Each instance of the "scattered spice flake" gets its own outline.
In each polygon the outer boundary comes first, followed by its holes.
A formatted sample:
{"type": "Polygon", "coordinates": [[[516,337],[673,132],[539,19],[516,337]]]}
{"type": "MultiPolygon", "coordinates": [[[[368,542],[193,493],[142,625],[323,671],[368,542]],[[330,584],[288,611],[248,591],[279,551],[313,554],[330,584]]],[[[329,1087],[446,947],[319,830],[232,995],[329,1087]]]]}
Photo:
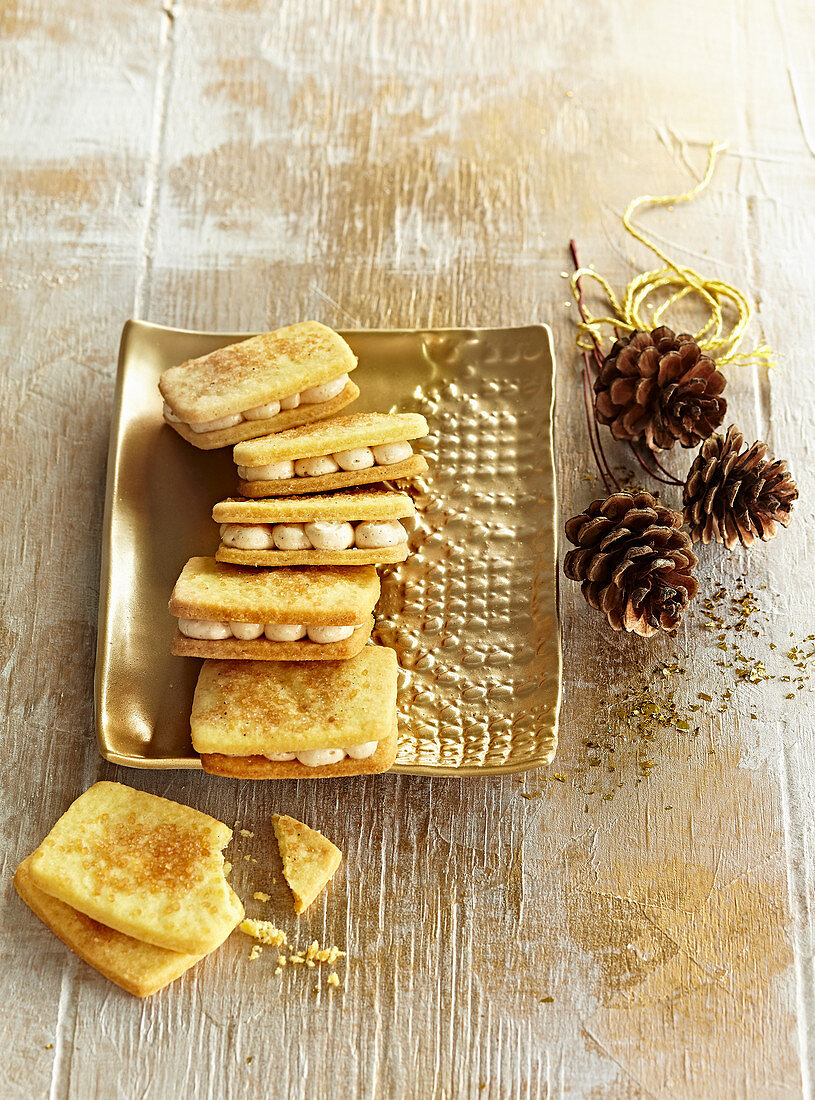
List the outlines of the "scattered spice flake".
{"type": "MultiPolygon", "coordinates": [[[[754,653],[745,652],[739,643],[742,637],[752,637],[766,643],[768,652],[778,652],[780,646],[766,638],[767,627],[773,625],[776,615],[761,606],[755,594],[747,589],[743,578],[737,578],[731,586],[732,592],[722,586],[709,597],[699,602],[690,614],[700,614],[708,619],[707,628],[719,628],[718,647],[729,651],[730,660],[715,661],[714,665],[722,670],[722,674],[733,678],[737,689],[743,684],[762,684],[775,680],[782,683],[796,682],[799,691],[810,680],[815,669],[815,650],[809,644],[814,638],[810,635],[795,643],[795,632],[788,634],[793,643],[783,653],[787,660],[802,674],[798,677],[784,675],[781,666],[769,671],[764,660],[754,653]],[[730,637],[730,646],[722,644],[730,637]]],[[[733,696],[733,689],[722,691],[722,703],[729,703],[733,696]]],[[[767,593],[771,600],[781,599],[780,593],[767,593]]],[[[796,698],[795,693],[784,694],[783,699],[796,698]]],[[[726,713],[727,707],[722,704],[717,713],[726,713]]],[[[759,590],[767,592],[767,585],[762,585],[759,590]]],[[[752,709],[745,708],[752,719],[752,709]]]]}
{"type": "Polygon", "coordinates": [[[258,891],[253,894],[253,898],[264,903],[268,902],[270,899],[270,895],[261,891],[258,891]]]}
{"type": "MultiPolygon", "coordinates": [[[[702,723],[729,712],[758,722],[756,700],[744,696],[754,688],[774,680],[788,685],[784,699],[794,699],[812,679],[815,668],[815,632],[797,641],[793,631],[786,646],[767,640],[767,632],[777,629],[777,595],[768,591],[762,602],[770,604],[768,611],[746,587],[743,578],[736,578],[693,604],[689,611],[712,636],[710,645],[720,651],[715,662],[702,650],[688,673],[683,665],[689,658],[680,654],[661,661],[649,670],[641,667],[631,673],[631,680],[612,684],[615,693],[592,735],[583,739],[583,751],[568,779],[582,796],[594,795],[610,802],[623,783],[613,781],[629,778],[632,753],[637,766],[636,785],[646,781],[659,762],[654,751],[663,737],[673,731],[684,739],[699,737],[702,723]],[[701,668],[721,668],[722,684],[707,691],[694,689],[692,677],[699,677],[701,668]],[[768,667],[771,652],[776,651],[775,662],[787,661],[796,675],[786,675],[780,664],[768,667]],[[674,690],[672,681],[679,676],[682,686],[674,690]],[[696,700],[685,702],[690,689],[696,700]]],[[[521,792],[528,801],[539,796],[544,790],[521,792]]],[[[708,748],[709,757],[715,757],[716,748],[708,748]]],[[[584,803],[584,812],[589,813],[589,802],[584,803]]],[[[565,783],[566,774],[556,778],[565,783]]]]}
{"type": "Polygon", "coordinates": [[[551,995],[540,999],[539,1003],[548,1004],[554,1003],[554,999],[551,995]]]}

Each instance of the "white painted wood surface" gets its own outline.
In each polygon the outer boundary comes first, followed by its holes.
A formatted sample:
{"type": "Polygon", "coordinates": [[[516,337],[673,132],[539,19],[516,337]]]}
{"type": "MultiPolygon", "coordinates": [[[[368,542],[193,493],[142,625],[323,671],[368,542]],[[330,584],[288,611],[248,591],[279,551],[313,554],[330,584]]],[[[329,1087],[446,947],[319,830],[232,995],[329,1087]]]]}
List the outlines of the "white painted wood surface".
{"type": "Polygon", "coordinates": [[[110,1097],[794,1097],[811,1094],[815,1000],[812,895],[815,765],[810,683],[746,682],[718,714],[731,672],[715,666],[723,653],[697,613],[673,642],[619,638],[593,617],[567,581],[561,594],[566,677],[559,757],[548,775],[457,782],[385,776],[356,784],[249,786],[183,773],[116,772],[95,754],[91,691],[105,455],[118,334],[128,315],[181,326],[253,330],[313,315],[337,326],[554,323],[559,353],[558,459],[563,512],[579,511],[593,494],[566,285],[568,237],[620,286],[651,257],[623,238],[618,216],[632,195],[687,187],[713,138],[732,142],[710,192],[693,205],[647,216],[649,229],[679,257],[748,289],[760,305],[756,327],[782,356],[778,371],[731,370],[728,394],[734,420],[790,460],[802,491],[793,526],[749,555],[704,551],[699,571],[709,592],[745,572],[766,618],[742,646],[774,676],[790,675],[787,646],[814,631],[812,426],[815,418],[811,337],[815,160],[815,19],[804,0],[618,3],[477,0],[266,3],[261,0],[8,0],[0,6],[1,322],[2,707],[2,1097],[110,1097]],[[10,874],[74,797],[97,778],[114,776],[254,830],[236,843],[235,884],[246,898],[265,885],[274,809],[317,824],[345,850],[344,871],[296,935],[347,948],[343,990],[332,991],[310,971],[274,977],[272,958],[247,962],[248,942],[239,936],[153,1001],[137,1003],[73,958],[15,897],[10,874]],[[644,749],[656,766],[642,779],[634,744],[608,710],[638,669],[679,662],[685,670],[664,680],[685,710],[707,693],[696,736],[669,730],[644,749]],[[585,747],[612,736],[615,753],[585,747]]]}

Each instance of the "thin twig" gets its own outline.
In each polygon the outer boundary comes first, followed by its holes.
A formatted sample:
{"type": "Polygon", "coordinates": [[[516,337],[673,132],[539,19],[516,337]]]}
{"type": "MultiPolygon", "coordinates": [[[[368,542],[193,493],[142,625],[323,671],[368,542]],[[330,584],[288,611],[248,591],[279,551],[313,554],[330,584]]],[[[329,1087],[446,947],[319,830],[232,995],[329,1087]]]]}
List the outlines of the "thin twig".
{"type": "MultiPolygon", "coordinates": [[[[607,493],[611,493],[611,484],[620,492],[621,487],[605,455],[594,410],[594,404],[591,394],[591,366],[587,349],[582,349],[584,361],[583,378],[584,401],[589,439],[597,467],[607,493]]],[[[581,317],[585,322],[587,318],[583,302],[583,293],[579,277],[576,283],[578,294],[577,304],[581,317]]],[[[602,364],[602,352],[596,336],[591,333],[594,346],[594,357],[598,370],[602,364]]],[[[580,269],[576,243],[572,238],[568,244],[576,271],[580,269]]]]}
{"type": "MultiPolygon", "coordinates": [[[[639,451],[633,442],[629,442],[629,446],[632,452],[643,469],[654,479],[664,484],[675,485],[684,484],[676,479],[671,474],[670,478],[664,478],[655,472],[647,465],[639,451]]],[[[649,452],[653,458],[653,454],[649,452]]]]}
{"type": "Polygon", "coordinates": [[[684,482],[678,478],[662,464],[657,456],[655,452],[651,452],[651,457],[658,468],[670,478],[671,478],[673,483],[679,486],[684,485],[684,482]]]}
{"type": "MultiPolygon", "coordinates": [[[[581,318],[585,322],[588,320],[584,305],[583,293],[581,280],[579,277],[576,281],[576,285],[578,293],[577,303],[581,318]]],[[[594,357],[598,370],[601,368],[603,360],[602,350],[598,340],[594,332],[590,331],[590,335],[592,339],[594,347],[594,357]]],[[[574,239],[570,239],[569,246],[574,266],[576,271],[580,270],[580,264],[577,253],[577,247],[574,239]]]]}
{"type": "Polygon", "coordinates": [[[585,364],[582,374],[583,381],[584,403],[589,438],[595,461],[607,493],[611,492],[610,482],[619,492],[621,487],[612,470],[603,450],[598,427],[594,416],[590,385],[590,372],[588,352],[583,350],[585,364]]]}

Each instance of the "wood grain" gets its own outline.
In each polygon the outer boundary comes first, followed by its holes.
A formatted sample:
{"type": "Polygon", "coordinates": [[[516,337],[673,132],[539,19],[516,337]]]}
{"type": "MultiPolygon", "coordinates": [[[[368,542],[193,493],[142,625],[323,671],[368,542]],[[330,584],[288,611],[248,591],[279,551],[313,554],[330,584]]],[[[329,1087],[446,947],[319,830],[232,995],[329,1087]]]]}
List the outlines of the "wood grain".
{"type": "Polygon", "coordinates": [[[798,0],[709,3],[469,0],[265,5],[261,0],[10,1],[1,9],[2,227],[0,513],[3,518],[3,850],[1,1092],[4,1097],[381,1097],[784,1097],[810,1095],[815,1067],[812,903],[815,760],[808,679],[798,688],[786,649],[813,631],[811,428],[815,407],[808,313],[813,267],[812,7],[798,0]],[[674,641],[617,637],[590,613],[571,584],[562,585],[565,688],[560,757],[546,774],[481,781],[372,776],[354,784],[245,785],[202,775],[118,771],[100,762],[93,743],[91,689],[105,455],[118,332],[128,315],[195,328],[252,330],[313,316],[336,326],[554,323],[559,355],[559,482],[564,513],[580,510],[595,491],[582,416],[566,272],[568,237],[620,287],[652,258],[623,237],[618,215],[632,195],[685,188],[703,165],[706,143],[725,137],[732,145],[710,192],[691,206],[645,215],[650,231],[678,257],[747,289],[760,306],[755,327],[782,355],[778,370],[732,369],[727,396],[739,425],[789,459],[802,491],[792,528],[749,554],[705,550],[700,569],[708,593],[748,572],[760,611],[738,644],[777,679],[741,683],[719,713],[734,674],[715,661],[736,659],[696,613],[674,641]],[[275,914],[301,946],[315,938],[348,950],[339,991],[314,970],[275,974],[271,950],[252,963],[240,935],[150,1003],[139,1004],[76,961],[12,894],[11,873],[75,796],[103,776],[188,803],[255,832],[234,842],[235,884],[253,915],[275,914]],[[251,900],[253,890],[275,890],[271,812],[317,824],[346,854],[328,894],[301,918],[251,900]],[[640,673],[657,671],[652,695],[686,710],[711,695],[694,719],[701,732],[670,730],[642,746],[609,710],[640,673]]]}

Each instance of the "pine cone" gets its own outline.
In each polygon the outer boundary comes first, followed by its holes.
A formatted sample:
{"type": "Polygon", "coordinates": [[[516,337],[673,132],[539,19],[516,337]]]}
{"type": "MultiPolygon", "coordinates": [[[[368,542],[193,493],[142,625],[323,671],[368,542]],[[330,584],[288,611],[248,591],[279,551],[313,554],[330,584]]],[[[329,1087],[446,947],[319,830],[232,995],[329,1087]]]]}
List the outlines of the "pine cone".
{"type": "Polygon", "coordinates": [[[687,534],[679,529],[683,520],[680,514],[659,504],[651,494],[618,492],[606,498],[593,501],[583,513],[569,520],[565,527],[567,538],[578,548],[567,553],[563,569],[569,578],[581,582],[583,595],[591,606],[603,612],[614,629],[630,631],[648,637],[661,629],[673,634],[687,604],[697,594],[698,582],[691,574],[698,561],[687,534]]]}
{"type": "Polygon", "coordinates": [[[757,536],[766,542],[776,536],[778,523],[789,526],[792,505],[799,494],[785,461],[766,461],[767,445],[760,440],[740,454],[745,437],[732,425],[725,436],[714,434],[704,442],[690,469],[684,488],[684,521],[690,528],[691,541],[707,544],[715,540],[732,550],[739,542],[746,547],[752,546],[757,536]]]}
{"type": "Polygon", "coordinates": [[[599,423],[610,426],[614,439],[633,442],[643,441],[651,451],[673,447],[677,440],[685,447],[695,447],[722,424],[728,403],[720,396],[727,381],[712,359],[703,355],[693,337],[687,334],[676,334],[664,325],[649,332],[639,331],[616,341],[604,361],[595,383],[595,414],[599,423]]]}

